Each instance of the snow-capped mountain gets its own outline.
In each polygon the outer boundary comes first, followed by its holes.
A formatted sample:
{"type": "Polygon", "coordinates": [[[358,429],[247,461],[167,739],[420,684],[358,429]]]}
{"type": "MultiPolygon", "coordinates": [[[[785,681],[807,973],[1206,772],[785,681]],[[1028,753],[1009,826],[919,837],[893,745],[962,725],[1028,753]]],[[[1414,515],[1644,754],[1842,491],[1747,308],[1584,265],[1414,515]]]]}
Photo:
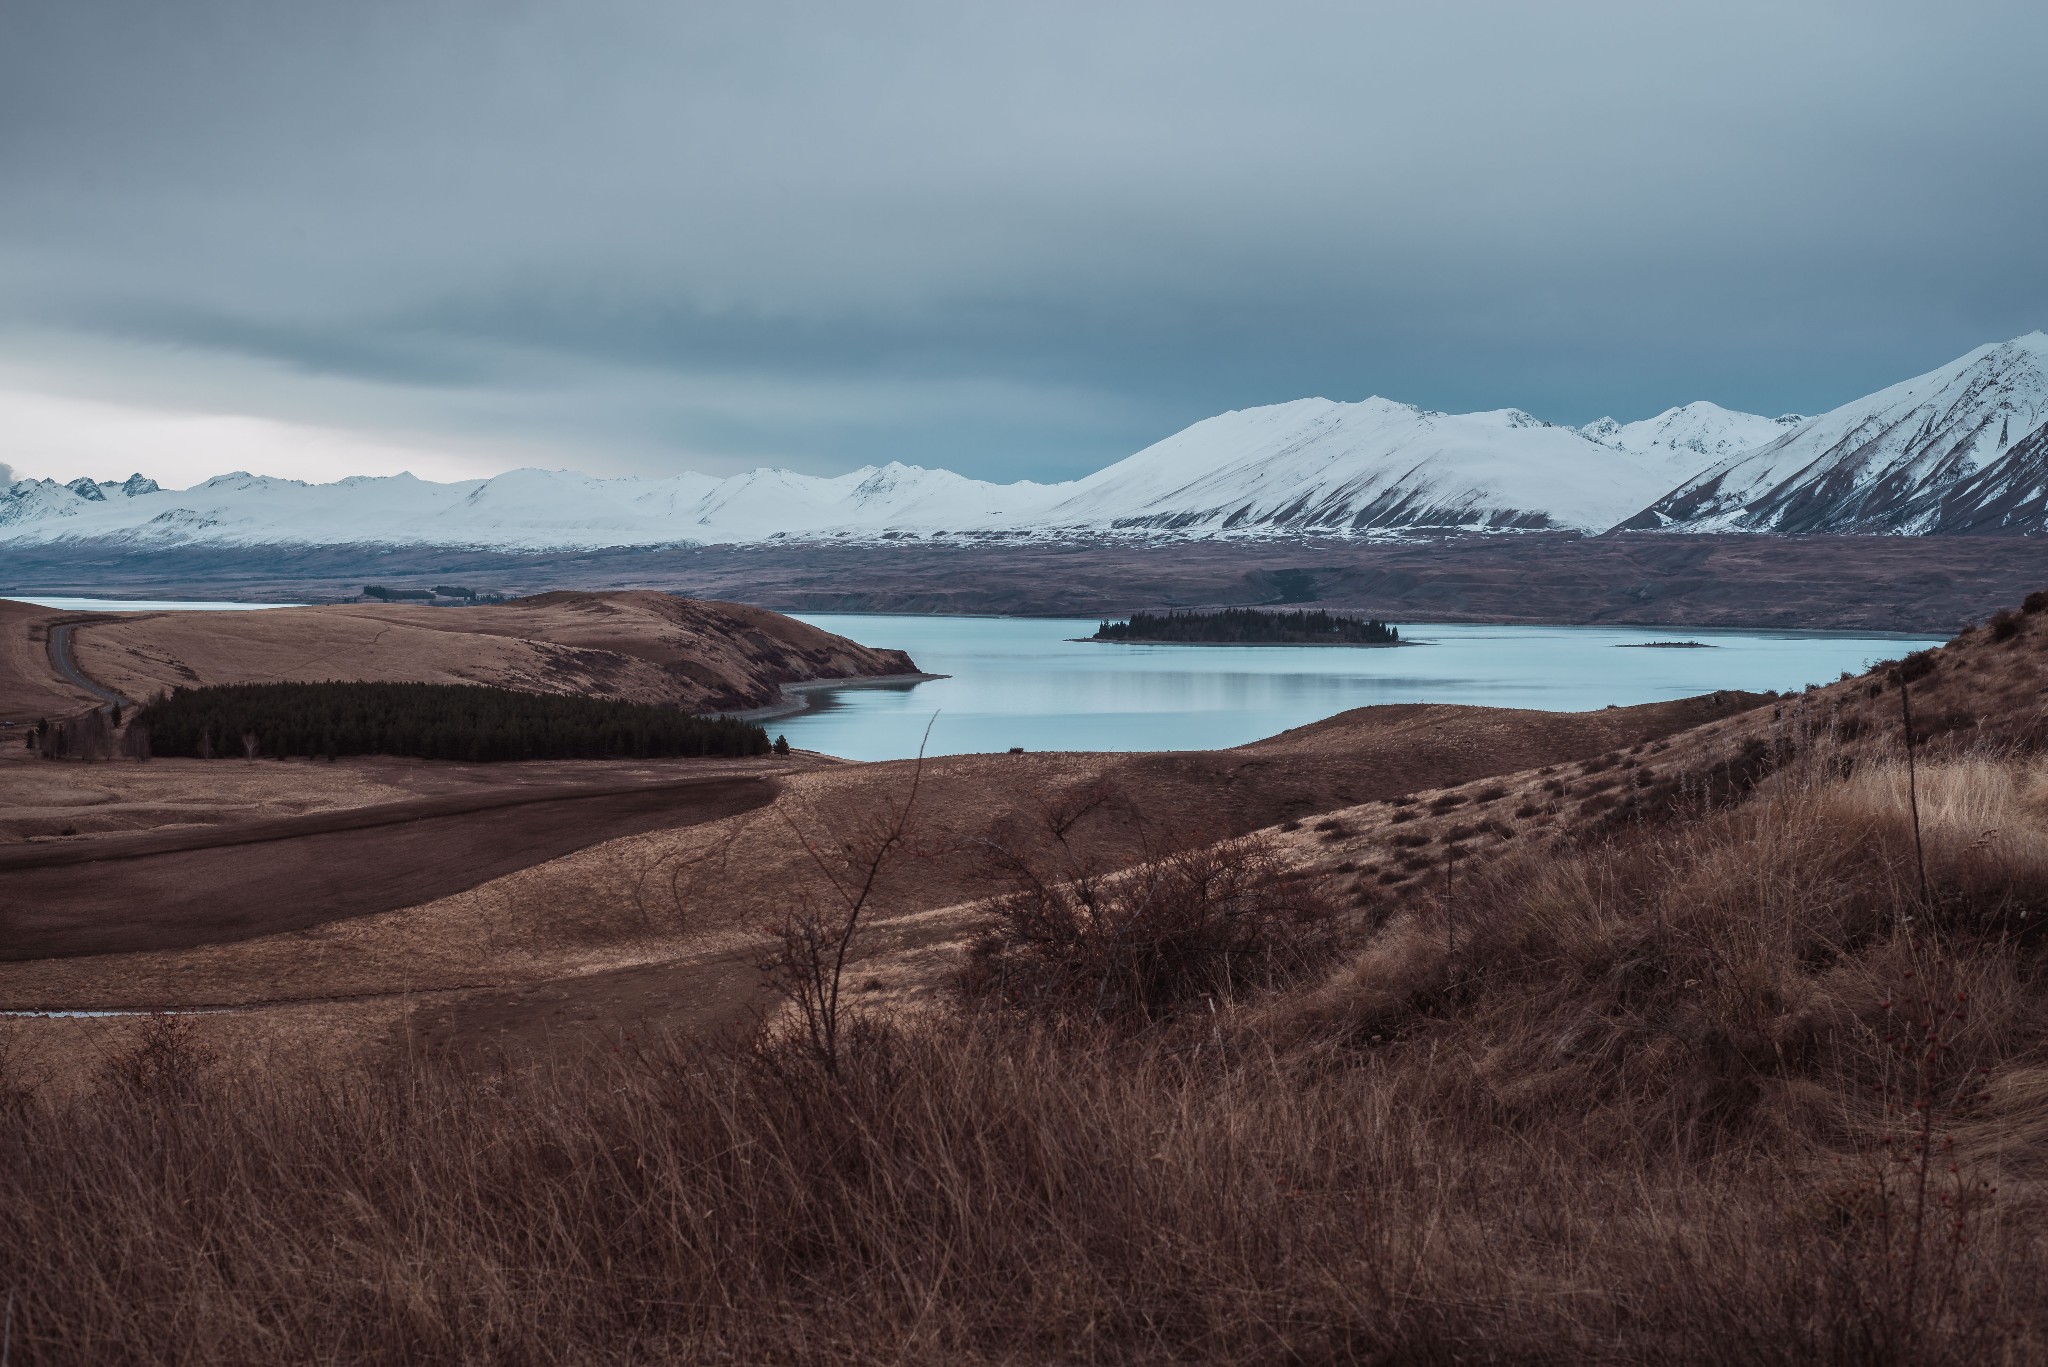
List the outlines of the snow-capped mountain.
{"type": "Polygon", "coordinates": [[[409,476],[355,477],[324,486],[236,472],[183,491],[133,492],[112,501],[44,482],[24,484],[0,499],[0,537],[31,541],[109,539],[136,544],[419,544],[532,549],[601,546],[755,542],[777,538],[887,539],[905,536],[1362,534],[1423,530],[1602,529],[1667,490],[1674,481],[1664,458],[1605,445],[1515,410],[1459,415],[1435,413],[1377,398],[1350,404],[1314,399],[1220,414],[1083,479],[1060,484],[994,484],[896,463],[825,478],[766,468],[723,479],[691,473],[664,480],[594,478],[570,472],[521,469],[484,480],[435,485],[409,476]]]}
{"type": "Polygon", "coordinates": [[[1664,461],[1676,479],[1698,472],[1702,464],[1749,452],[1772,442],[1808,420],[1800,414],[1786,414],[1773,419],[1726,409],[1712,403],[1701,401],[1666,410],[1652,418],[1624,425],[1609,417],[1577,429],[1581,435],[1618,449],[1664,461]]]}
{"type": "Polygon", "coordinates": [[[159,492],[159,485],[137,473],[125,481],[96,482],[83,477],[61,485],[51,479],[17,481],[0,495],[0,529],[15,524],[76,516],[87,511],[93,504],[159,492]]]}
{"type": "Polygon", "coordinates": [[[351,544],[463,546],[520,550],[747,542],[786,537],[934,534],[1013,525],[1046,506],[1059,486],[983,484],[946,471],[891,464],[824,479],[781,470],[758,470],[724,479],[693,473],[660,480],[595,478],[572,472],[521,468],[487,479],[438,484],[409,476],[354,476],[327,485],[234,472],[182,491],[161,491],[148,481],[68,487],[48,480],[22,481],[0,495],[0,542],[109,541],[141,547],[180,545],[351,544]]]}
{"type": "Polygon", "coordinates": [[[1703,531],[1918,533],[1998,529],[2038,531],[2048,527],[2037,499],[2030,512],[2018,492],[2045,473],[2033,437],[2048,420],[2048,334],[2035,332],[2011,341],[1978,348],[1955,361],[1814,418],[1759,449],[1719,461],[1624,524],[1627,528],[1703,531]]]}
{"type": "Polygon", "coordinates": [[[1817,418],[1768,418],[1695,402],[1638,422],[1557,427],[1517,410],[1445,415],[1377,397],[1354,403],[1307,399],[1213,416],[1087,477],[1059,484],[996,484],[897,463],[826,478],[767,468],[725,478],[687,472],[667,479],[609,479],[535,468],[442,485],[403,475],[314,484],[236,472],[175,492],[137,475],[124,482],[24,480],[0,491],[0,545],[75,541],[134,546],[420,545],[518,550],[892,538],[1386,536],[1445,531],[1630,530],[1954,532],[2048,530],[2048,336],[2036,333],[1990,347],[1817,418]]]}
{"type": "Polygon", "coordinates": [[[1670,477],[1656,462],[1541,421],[1515,409],[1450,416],[1376,398],[1350,404],[1313,399],[1223,414],[1204,421],[1072,485],[1072,492],[1042,513],[1046,527],[1162,531],[1199,535],[1238,532],[1358,533],[1426,529],[1601,529],[1615,522],[1638,491],[1669,487],[1670,477]]]}

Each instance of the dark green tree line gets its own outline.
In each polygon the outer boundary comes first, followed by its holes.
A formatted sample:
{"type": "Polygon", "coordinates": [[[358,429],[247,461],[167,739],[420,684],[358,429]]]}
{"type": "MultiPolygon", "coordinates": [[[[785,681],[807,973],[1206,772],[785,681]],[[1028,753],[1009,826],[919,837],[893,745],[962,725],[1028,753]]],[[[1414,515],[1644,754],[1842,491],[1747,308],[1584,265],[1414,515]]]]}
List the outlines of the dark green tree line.
{"type": "Polygon", "coordinates": [[[147,727],[153,752],[161,756],[214,757],[255,753],[266,757],[380,754],[463,761],[692,756],[748,756],[768,753],[771,744],[761,726],[724,717],[706,718],[668,707],[611,700],[526,693],[486,686],[409,683],[328,682],[247,684],[178,689],[140,708],[134,725],[147,727]]]}

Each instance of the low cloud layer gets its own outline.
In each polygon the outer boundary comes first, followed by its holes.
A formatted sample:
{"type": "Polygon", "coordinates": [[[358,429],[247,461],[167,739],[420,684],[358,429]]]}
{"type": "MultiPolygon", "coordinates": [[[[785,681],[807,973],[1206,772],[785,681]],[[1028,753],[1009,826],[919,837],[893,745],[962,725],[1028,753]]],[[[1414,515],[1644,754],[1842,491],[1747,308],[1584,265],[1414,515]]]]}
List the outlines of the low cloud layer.
{"type": "MultiPolygon", "coordinates": [[[[558,464],[614,474],[784,464],[821,473],[896,458],[992,477],[1058,478],[1097,467],[1210,412],[1308,395],[1393,397],[1449,410],[1517,405],[1557,421],[1639,417],[1698,397],[1769,413],[1825,408],[1992,340],[2048,325],[2048,186],[2047,13],[2035,4],[1350,5],[674,6],[623,0],[511,7],[461,0],[299,7],[201,0],[174,8],[71,0],[8,7],[0,32],[0,369],[17,396],[276,422],[280,431],[354,434],[278,445],[278,472],[332,478],[350,441],[473,465],[558,464]]],[[[0,447],[24,471],[66,474],[17,438],[0,447]]],[[[153,467],[143,448],[93,475],[153,467]]]]}

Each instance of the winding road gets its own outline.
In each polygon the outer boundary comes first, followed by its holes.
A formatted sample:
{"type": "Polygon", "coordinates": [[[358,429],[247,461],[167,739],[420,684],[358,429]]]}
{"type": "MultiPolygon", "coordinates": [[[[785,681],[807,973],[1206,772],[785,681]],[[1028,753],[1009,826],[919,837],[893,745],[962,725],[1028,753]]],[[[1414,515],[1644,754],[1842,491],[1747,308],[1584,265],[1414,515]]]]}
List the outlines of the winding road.
{"type": "Polygon", "coordinates": [[[73,655],[73,635],[79,623],[57,623],[50,628],[48,638],[48,651],[51,664],[58,674],[68,682],[100,699],[102,703],[125,707],[133,706],[131,700],[90,678],[78,666],[73,655]]]}

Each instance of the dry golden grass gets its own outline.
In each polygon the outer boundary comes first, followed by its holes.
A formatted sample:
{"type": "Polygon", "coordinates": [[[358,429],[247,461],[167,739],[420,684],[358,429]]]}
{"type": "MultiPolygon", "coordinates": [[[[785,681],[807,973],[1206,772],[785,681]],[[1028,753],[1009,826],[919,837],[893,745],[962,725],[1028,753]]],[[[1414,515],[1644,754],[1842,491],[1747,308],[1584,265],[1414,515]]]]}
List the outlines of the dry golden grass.
{"type": "Polygon", "coordinates": [[[1039,1361],[2022,1362],[2039,1358],[2048,1098],[2044,937],[2019,912],[2045,889],[2034,841],[1981,836],[2038,827],[2042,767],[2030,758],[1962,757],[1919,770],[1929,897],[1921,898],[1910,823],[1892,770],[1815,760],[1783,769],[1740,805],[1564,851],[1528,847],[1488,867],[1450,901],[1402,907],[1327,979],[1159,1019],[1138,1034],[1023,1028],[960,1006],[859,1029],[836,1079],[772,1038],[724,1046],[657,1039],[515,1069],[246,1070],[157,1025],[84,1095],[16,1095],[0,1133],[0,1284],[15,1289],[17,1362],[1039,1361]]]}
{"type": "MultiPolygon", "coordinates": [[[[1037,1362],[2024,1363],[2048,1357],[2048,903],[2037,614],[1950,646],[1915,688],[1934,742],[1912,769],[1918,838],[1894,731],[1898,694],[1859,679],[1676,735],[1427,792],[1289,822],[1256,846],[1325,881],[1349,947],[1326,969],[1311,956],[1269,956],[1272,973],[1201,976],[1128,1019],[1100,1019],[1101,992],[1008,993],[997,1011],[971,975],[914,1009],[859,1009],[831,1073],[774,1029],[729,1043],[647,1034],[606,1051],[437,1060],[407,1046],[379,1067],[210,1054],[206,1020],[135,1025],[83,1089],[0,1083],[0,1282],[16,1299],[14,1354],[21,1362],[1037,1362]]],[[[929,775],[950,822],[985,819],[1016,803],[970,804],[984,776],[968,764],[929,775]]],[[[861,785],[824,772],[798,786],[823,827],[859,810],[861,785]]],[[[960,866],[929,864],[928,916],[951,915],[960,866]]],[[[796,892],[785,862],[749,872],[746,897],[796,892]]],[[[1135,837],[1112,821],[1098,847],[1109,861],[1135,837]]],[[[1123,918],[1130,935],[1188,923],[1170,916],[1123,918]]]]}

